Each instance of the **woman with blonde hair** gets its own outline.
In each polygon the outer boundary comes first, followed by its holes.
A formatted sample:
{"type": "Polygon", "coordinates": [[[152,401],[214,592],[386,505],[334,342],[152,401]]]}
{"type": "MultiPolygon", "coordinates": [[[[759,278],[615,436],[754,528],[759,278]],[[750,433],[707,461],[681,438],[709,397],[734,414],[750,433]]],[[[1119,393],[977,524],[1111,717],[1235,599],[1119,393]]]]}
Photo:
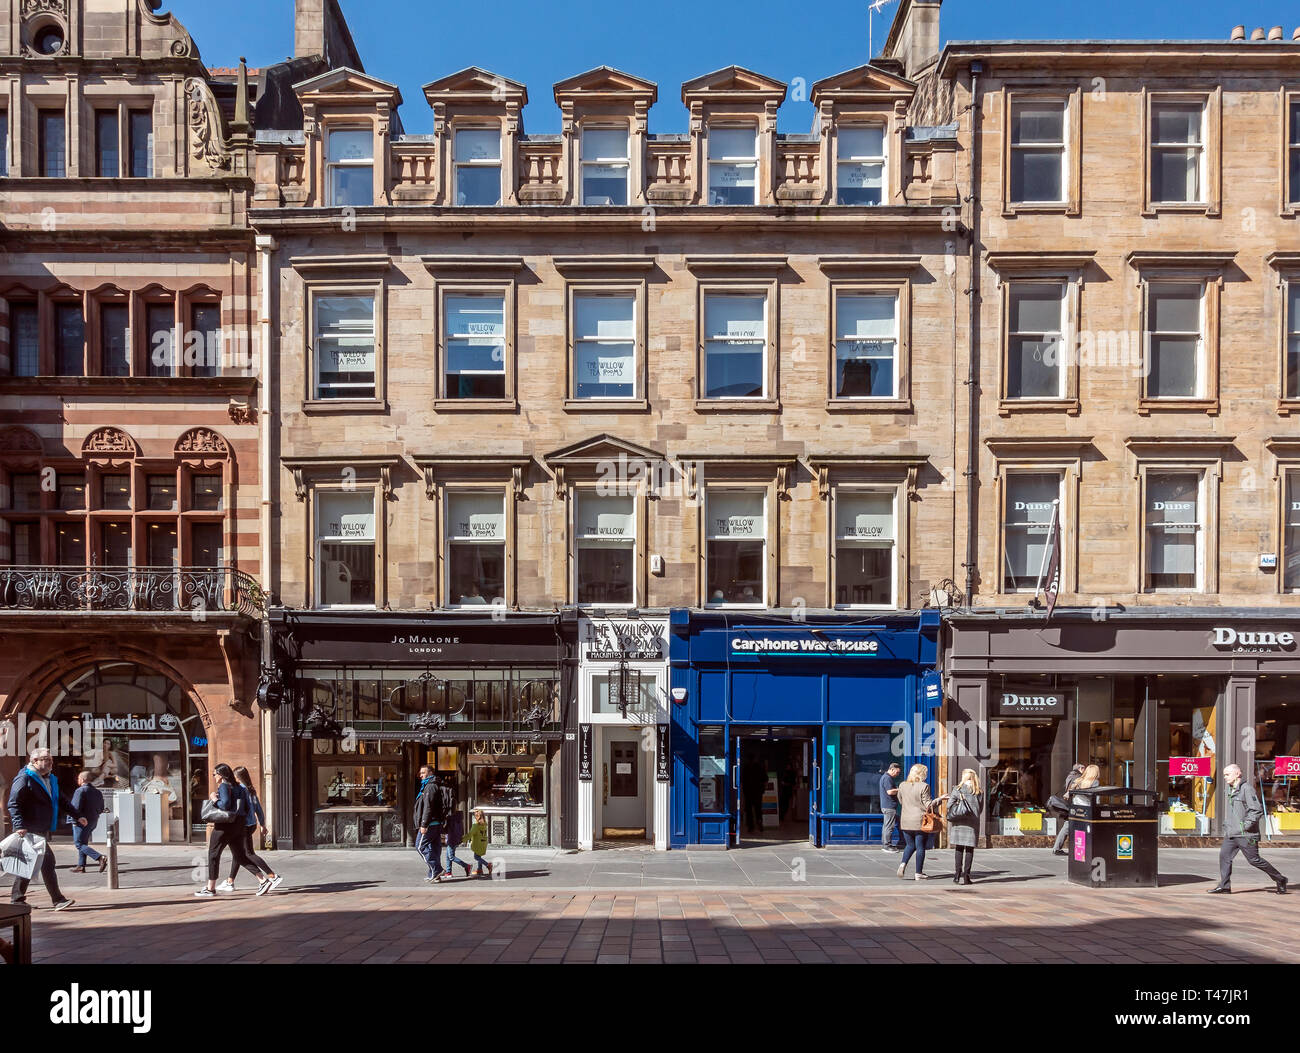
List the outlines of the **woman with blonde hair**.
{"type": "MultiPolygon", "coordinates": [[[[1074,790],[1097,788],[1100,784],[1100,767],[1095,764],[1090,764],[1084,770],[1079,780],[1074,786],[1074,790]]],[[[1088,798],[1077,795],[1071,798],[1073,804],[1084,804],[1088,803],[1088,798]]]]}
{"type": "Polygon", "coordinates": [[[904,877],[908,861],[915,855],[915,880],[922,880],[926,878],[923,872],[926,844],[929,835],[922,828],[922,816],[931,809],[932,802],[928,782],[928,770],[924,764],[916,763],[910,768],[907,778],[898,788],[898,798],[900,810],[899,827],[905,843],[905,847],[897,873],[900,879],[904,877]]]}
{"type": "Polygon", "coordinates": [[[960,781],[947,796],[947,819],[949,827],[949,841],[955,852],[956,864],[953,882],[966,885],[972,884],[970,874],[978,836],[979,820],[983,810],[983,795],[977,771],[968,768],[962,771],[960,781]]]}

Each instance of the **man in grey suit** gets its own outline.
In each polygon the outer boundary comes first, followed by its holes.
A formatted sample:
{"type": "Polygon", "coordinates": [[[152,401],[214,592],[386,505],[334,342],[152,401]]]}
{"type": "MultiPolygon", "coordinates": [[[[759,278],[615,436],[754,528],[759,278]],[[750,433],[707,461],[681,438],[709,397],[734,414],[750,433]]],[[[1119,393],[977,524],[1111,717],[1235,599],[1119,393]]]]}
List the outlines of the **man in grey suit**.
{"type": "Polygon", "coordinates": [[[898,851],[897,847],[893,844],[893,833],[897,823],[897,800],[898,792],[896,783],[902,767],[895,762],[890,764],[886,772],[880,779],[880,795],[883,818],[882,851],[898,851]]]}
{"type": "Polygon", "coordinates": [[[1288,880],[1258,854],[1259,824],[1264,815],[1264,810],[1252,786],[1242,780],[1242,769],[1234,763],[1224,768],[1224,776],[1227,786],[1225,794],[1224,841],[1220,851],[1221,878],[1219,884],[1207,891],[1222,894],[1230,893],[1230,880],[1233,859],[1238,852],[1242,853],[1250,864],[1262,871],[1275,882],[1277,894],[1286,894],[1288,880]]]}

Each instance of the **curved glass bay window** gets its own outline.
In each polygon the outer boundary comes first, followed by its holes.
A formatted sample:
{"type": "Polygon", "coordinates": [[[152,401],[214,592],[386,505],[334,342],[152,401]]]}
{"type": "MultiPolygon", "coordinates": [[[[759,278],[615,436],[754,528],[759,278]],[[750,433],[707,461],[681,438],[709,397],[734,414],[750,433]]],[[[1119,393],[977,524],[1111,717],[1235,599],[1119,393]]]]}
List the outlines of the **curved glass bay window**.
{"type": "Polygon", "coordinates": [[[715,490],[707,492],[705,514],[706,563],[706,601],[709,606],[729,605],[759,607],[765,604],[766,524],[766,493],[762,491],[715,490]]]}
{"type": "Polygon", "coordinates": [[[316,555],[319,580],[318,602],[322,606],[372,606],[376,603],[375,548],[375,492],[369,488],[352,492],[338,491],[320,491],[316,498],[316,555]]]}
{"type": "Polygon", "coordinates": [[[505,496],[503,491],[473,492],[452,491],[447,494],[446,531],[447,541],[446,564],[447,568],[446,601],[449,606],[468,607],[485,606],[505,602],[506,527],[505,496]]]}
{"type": "Polygon", "coordinates": [[[574,526],[577,603],[583,605],[634,605],[636,601],[635,579],[636,559],[636,500],[634,496],[603,496],[593,493],[579,493],[576,497],[574,526]]]}

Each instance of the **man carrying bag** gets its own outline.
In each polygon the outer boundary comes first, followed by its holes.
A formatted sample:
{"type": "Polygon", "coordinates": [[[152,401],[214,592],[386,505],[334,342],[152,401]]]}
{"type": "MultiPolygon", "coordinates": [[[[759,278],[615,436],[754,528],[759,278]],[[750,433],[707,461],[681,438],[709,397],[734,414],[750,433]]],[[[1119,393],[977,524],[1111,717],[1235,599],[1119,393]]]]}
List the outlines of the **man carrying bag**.
{"type": "MultiPolygon", "coordinates": [[[[57,829],[60,818],[67,813],[82,827],[88,825],[87,820],[61,792],[56,778],[52,775],[53,761],[50,749],[39,748],[32,751],[29,763],[13,781],[8,802],[8,809],[14,833],[21,837],[29,832],[45,838],[45,847],[40,864],[41,877],[57,911],[73,905],[74,901],[62,895],[57,880],[54,855],[47,836],[57,829]]],[[[11,892],[11,903],[25,903],[29,878],[15,877],[11,892]]]]}

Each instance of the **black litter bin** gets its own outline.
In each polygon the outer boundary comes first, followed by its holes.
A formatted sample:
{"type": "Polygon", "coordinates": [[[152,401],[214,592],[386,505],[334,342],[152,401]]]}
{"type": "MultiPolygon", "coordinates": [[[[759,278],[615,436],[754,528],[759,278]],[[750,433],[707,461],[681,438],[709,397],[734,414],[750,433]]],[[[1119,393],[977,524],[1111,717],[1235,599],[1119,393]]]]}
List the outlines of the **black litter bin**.
{"type": "Polygon", "coordinates": [[[1076,789],[1070,795],[1067,877],[1071,882],[1096,888],[1111,887],[1158,887],[1158,811],[1155,791],[1122,787],[1098,787],[1089,789],[1076,789]]]}

